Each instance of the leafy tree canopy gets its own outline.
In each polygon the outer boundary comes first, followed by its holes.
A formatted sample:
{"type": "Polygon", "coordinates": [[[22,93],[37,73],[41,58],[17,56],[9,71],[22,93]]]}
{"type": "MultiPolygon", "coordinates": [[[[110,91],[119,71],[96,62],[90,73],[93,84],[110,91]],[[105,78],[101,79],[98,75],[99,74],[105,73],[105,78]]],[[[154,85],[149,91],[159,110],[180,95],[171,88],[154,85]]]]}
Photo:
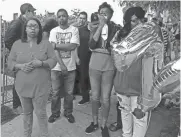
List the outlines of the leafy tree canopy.
{"type": "Polygon", "coordinates": [[[123,12],[125,12],[127,8],[135,6],[139,6],[143,8],[143,9],[147,11],[150,7],[152,9],[150,10],[155,10],[156,13],[159,18],[160,14],[161,13],[162,13],[167,10],[168,10],[168,11],[170,15],[170,19],[171,17],[173,21],[174,20],[179,21],[180,19],[180,1],[160,1],[156,0],[148,1],[130,1],[124,0],[120,0],[118,1],[120,6],[123,7],[123,12]]]}

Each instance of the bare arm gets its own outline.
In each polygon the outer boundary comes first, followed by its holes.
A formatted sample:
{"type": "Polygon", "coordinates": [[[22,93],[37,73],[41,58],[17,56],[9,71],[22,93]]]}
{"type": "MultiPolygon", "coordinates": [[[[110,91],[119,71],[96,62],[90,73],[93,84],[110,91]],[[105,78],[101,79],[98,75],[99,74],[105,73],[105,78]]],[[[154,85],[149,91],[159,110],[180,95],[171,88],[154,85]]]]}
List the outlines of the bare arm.
{"type": "Polygon", "coordinates": [[[76,49],[78,45],[78,44],[71,43],[68,43],[64,44],[56,44],[56,49],[58,50],[67,51],[71,51],[76,49]]]}
{"type": "Polygon", "coordinates": [[[61,67],[61,65],[65,65],[60,55],[59,51],[55,50],[55,54],[58,62],[60,65],[61,67]]]}
{"type": "Polygon", "coordinates": [[[77,65],[80,65],[80,60],[78,56],[78,48],[76,48],[75,51],[72,52],[73,55],[75,59],[77,65]]]}
{"type": "Polygon", "coordinates": [[[59,63],[61,70],[62,74],[65,75],[68,73],[68,70],[63,61],[59,52],[60,51],[55,50],[55,54],[57,59],[58,64],[59,63]]]}
{"type": "Polygon", "coordinates": [[[97,42],[98,41],[102,31],[103,25],[99,25],[93,37],[94,41],[97,42]]]}
{"type": "Polygon", "coordinates": [[[95,33],[93,35],[92,34],[89,42],[89,46],[91,49],[95,49],[98,41],[99,41],[100,36],[102,32],[102,29],[106,23],[107,19],[103,16],[99,16],[101,15],[97,16],[99,17],[99,24],[97,29],[95,33]]]}
{"type": "MultiPolygon", "coordinates": [[[[57,61],[60,65],[60,66],[65,65],[58,50],[55,50],[55,53],[57,61]]],[[[56,44],[53,42],[52,41],[52,45],[55,49],[56,44]]]]}
{"type": "Polygon", "coordinates": [[[96,31],[92,31],[90,35],[89,45],[90,49],[93,49],[91,50],[96,49],[97,45],[97,43],[101,34],[102,30],[102,26],[100,24],[96,31]],[[95,32],[95,33],[94,34],[94,32],[95,32]]]}
{"type": "Polygon", "coordinates": [[[103,28],[107,21],[107,19],[103,16],[102,15],[98,15],[99,19],[99,25],[93,37],[93,38],[95,41],[96,43],[98,41],[100,36],[102,32],[102,28],[103,28]]]}

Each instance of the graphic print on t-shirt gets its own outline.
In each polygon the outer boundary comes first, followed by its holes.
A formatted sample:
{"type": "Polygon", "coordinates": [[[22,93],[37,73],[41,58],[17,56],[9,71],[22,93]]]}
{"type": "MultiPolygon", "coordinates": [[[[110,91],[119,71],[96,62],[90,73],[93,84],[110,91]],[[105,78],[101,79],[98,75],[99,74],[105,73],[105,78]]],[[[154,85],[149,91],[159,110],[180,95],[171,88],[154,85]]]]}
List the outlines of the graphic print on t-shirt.
{"type": "MultiPolygon", "coordinates": [[[[57,43],[58,44],[63,44],[70,43],[70,41],[72,37],[72,33],[70,32],[63,33],[59,32],[58,31],[56,35],[57,43]]],[[[60,54],[62,58],[71,58],[71,51],[66,51],[68,52],[62,51],[60,51],[60,54]]]]}

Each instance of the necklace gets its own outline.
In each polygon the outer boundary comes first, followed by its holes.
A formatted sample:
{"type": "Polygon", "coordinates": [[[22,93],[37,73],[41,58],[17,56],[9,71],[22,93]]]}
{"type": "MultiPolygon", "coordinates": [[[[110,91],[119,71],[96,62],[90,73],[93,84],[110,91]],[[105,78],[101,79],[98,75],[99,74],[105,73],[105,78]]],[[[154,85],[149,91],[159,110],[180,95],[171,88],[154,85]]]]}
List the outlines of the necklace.
{"type": "Polygon", "coordinates": [[[29,47],[31,60],[33,60],[37,57],[35,57],[35,53],[33,51],[33,43],[29,43],[29,47]]]}

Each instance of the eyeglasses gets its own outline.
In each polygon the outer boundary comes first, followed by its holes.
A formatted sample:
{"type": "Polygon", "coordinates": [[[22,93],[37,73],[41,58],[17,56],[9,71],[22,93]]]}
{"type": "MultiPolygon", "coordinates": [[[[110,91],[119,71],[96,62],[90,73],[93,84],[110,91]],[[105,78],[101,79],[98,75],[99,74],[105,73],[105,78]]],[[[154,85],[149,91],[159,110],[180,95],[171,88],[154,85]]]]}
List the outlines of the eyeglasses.
{"type": "Polygon", "coordinates": [[[39,29],[39,26],[37,25],[27,25],[26,27],[30,29],[39,29]]]}

